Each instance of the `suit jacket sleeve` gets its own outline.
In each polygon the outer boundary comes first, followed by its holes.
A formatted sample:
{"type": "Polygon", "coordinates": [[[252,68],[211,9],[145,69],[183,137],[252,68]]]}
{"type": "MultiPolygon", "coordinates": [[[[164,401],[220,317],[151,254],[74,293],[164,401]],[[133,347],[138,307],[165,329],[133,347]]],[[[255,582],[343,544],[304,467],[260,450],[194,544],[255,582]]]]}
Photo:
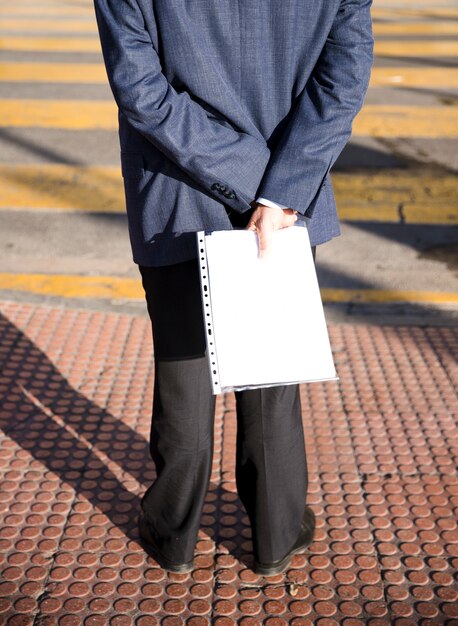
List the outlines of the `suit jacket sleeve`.
{"type": "Polygon", "coordinates": [[[311,218],[315,203],[328,172],[350,137],[353,119],[361,109],[368,86],[373,58],[373,41],[370,11],[371,0],[341,0],[339,9],[317,63],[310,79],[298,97],[285,130],[272,153],[265,174],[257,191],[256,197],[265,197],[294,209],[311,218]]]}
{"type": "Polygon", "coordinates": [[[112,92],[121,113],[128,119],[129,123],[210,194],[239,212],[250,209],[256,190],[263,175],[270,156],[266,142],[222,124],[210,118],[205,110],[185,91],[178,93],[168,82],[162,71],[160,61],[150,36],[144,25],[143,15],[136,0],[95,0],[95,10],[105,64],[112,92]]]}

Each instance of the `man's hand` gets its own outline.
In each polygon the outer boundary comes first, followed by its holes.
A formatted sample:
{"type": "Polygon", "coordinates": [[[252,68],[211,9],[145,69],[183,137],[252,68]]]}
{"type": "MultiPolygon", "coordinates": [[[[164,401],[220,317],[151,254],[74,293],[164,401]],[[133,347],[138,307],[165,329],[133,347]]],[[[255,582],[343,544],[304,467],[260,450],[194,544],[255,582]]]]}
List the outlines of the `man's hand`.
{"type": "Polygon", "coordinates": [[[293,226],[297,219],[296,212],[291,209],[283,209],[265,206],[261,204],[253,203],[255,210],[246,228],[257,233],[259,242],[259,254],[260,258],[266,257],[269,253],[271,245],[272,235],[275,230],[293,226]]]}

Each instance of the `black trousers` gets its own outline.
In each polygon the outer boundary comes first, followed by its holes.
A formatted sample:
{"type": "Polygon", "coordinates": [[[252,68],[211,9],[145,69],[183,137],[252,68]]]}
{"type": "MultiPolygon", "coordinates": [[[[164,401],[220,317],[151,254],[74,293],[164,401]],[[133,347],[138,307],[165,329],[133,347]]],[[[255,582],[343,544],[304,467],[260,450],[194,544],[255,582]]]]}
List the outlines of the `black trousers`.
{"type": "MultiPolygon", "coordinates": [[[[140,267],[153,334],[155,373],[150,449],[158,476],[144,494],[141,505],[159,548],[164,556],[177,563],[192,560],[211,473],[214,444],[214,422],[215,398],[212,394],[202,311],[198,259],[164,267],[140,267]]],[[[283,557],[295,541],[300,531],[308,485],[307,464],[298,384],[236,392],[237,431],[236,458],[236,477],[237,491],[251,522],[254,554],[258,561],[271,562],[283,557]]]]}

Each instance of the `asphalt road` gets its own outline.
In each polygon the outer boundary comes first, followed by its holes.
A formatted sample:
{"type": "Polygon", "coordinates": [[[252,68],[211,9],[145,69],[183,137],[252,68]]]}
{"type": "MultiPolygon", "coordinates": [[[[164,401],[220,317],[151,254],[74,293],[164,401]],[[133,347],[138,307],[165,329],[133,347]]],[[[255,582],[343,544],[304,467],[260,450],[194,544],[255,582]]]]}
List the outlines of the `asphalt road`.
{"type": "MultiPolygon", "coordinates": [[[[115,109],[102,63],[91,1],[49,0],[36,1],[16,0],[14,4],[0,1],[0,299],[58,302],[66,306],[136,309],[144,307],[136,267],[132,262],[124,210],[115,109]]],[[[453,1],[375,0],[373,9],[376,55],[371,85],[363,110],[355,122],[354,136],[332,171],[342,225],[342,236],[318,248],[318,273],[328,313],[339,316],[375,315],[379,321],[387,315],[423,319],[428,323],[453,323],[458,305],[458,207],[457,203],[458,135],[458,9],[453,1]]]]}

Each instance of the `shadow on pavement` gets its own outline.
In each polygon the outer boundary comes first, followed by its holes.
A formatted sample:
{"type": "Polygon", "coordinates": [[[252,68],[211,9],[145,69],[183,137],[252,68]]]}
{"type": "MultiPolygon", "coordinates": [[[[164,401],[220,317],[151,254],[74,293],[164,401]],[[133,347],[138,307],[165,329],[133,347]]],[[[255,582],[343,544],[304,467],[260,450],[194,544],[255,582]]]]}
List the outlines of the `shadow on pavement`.
{"type": "MultiPolygon", "coordinates": [[[[141,487],[146,489],[152,480],[145,481],[145,473],[154,478],[154,464],[150,458],[148,441],[123,421],[117,418],[72,386],[42,350],[4,316],[0,314],[0,389],[3,400],[0,415],[0,428],[7,436],[74,490],[76,502],[79,498],[89,499],[95,512],[100,510],[130,540],[138,542],[137,516],[143,491],[126,489],[125,482],[133,483],[128,476],[133,477],[141,487]]],[[[221,484],[210,483],[205,506],[228,502],[240,512],[244,507],[234,493],[226,490],[221,484]]],[[[209,538],[214,540],[218,549],[226,544],[237,559],[242,557],[241,543],[247,539],[236,535],[229,543],[218,535],[219,524],[216,518],[209,538]]],[[[142,403],[142,397],[139,391],[139,407],[142,403]]]]}

